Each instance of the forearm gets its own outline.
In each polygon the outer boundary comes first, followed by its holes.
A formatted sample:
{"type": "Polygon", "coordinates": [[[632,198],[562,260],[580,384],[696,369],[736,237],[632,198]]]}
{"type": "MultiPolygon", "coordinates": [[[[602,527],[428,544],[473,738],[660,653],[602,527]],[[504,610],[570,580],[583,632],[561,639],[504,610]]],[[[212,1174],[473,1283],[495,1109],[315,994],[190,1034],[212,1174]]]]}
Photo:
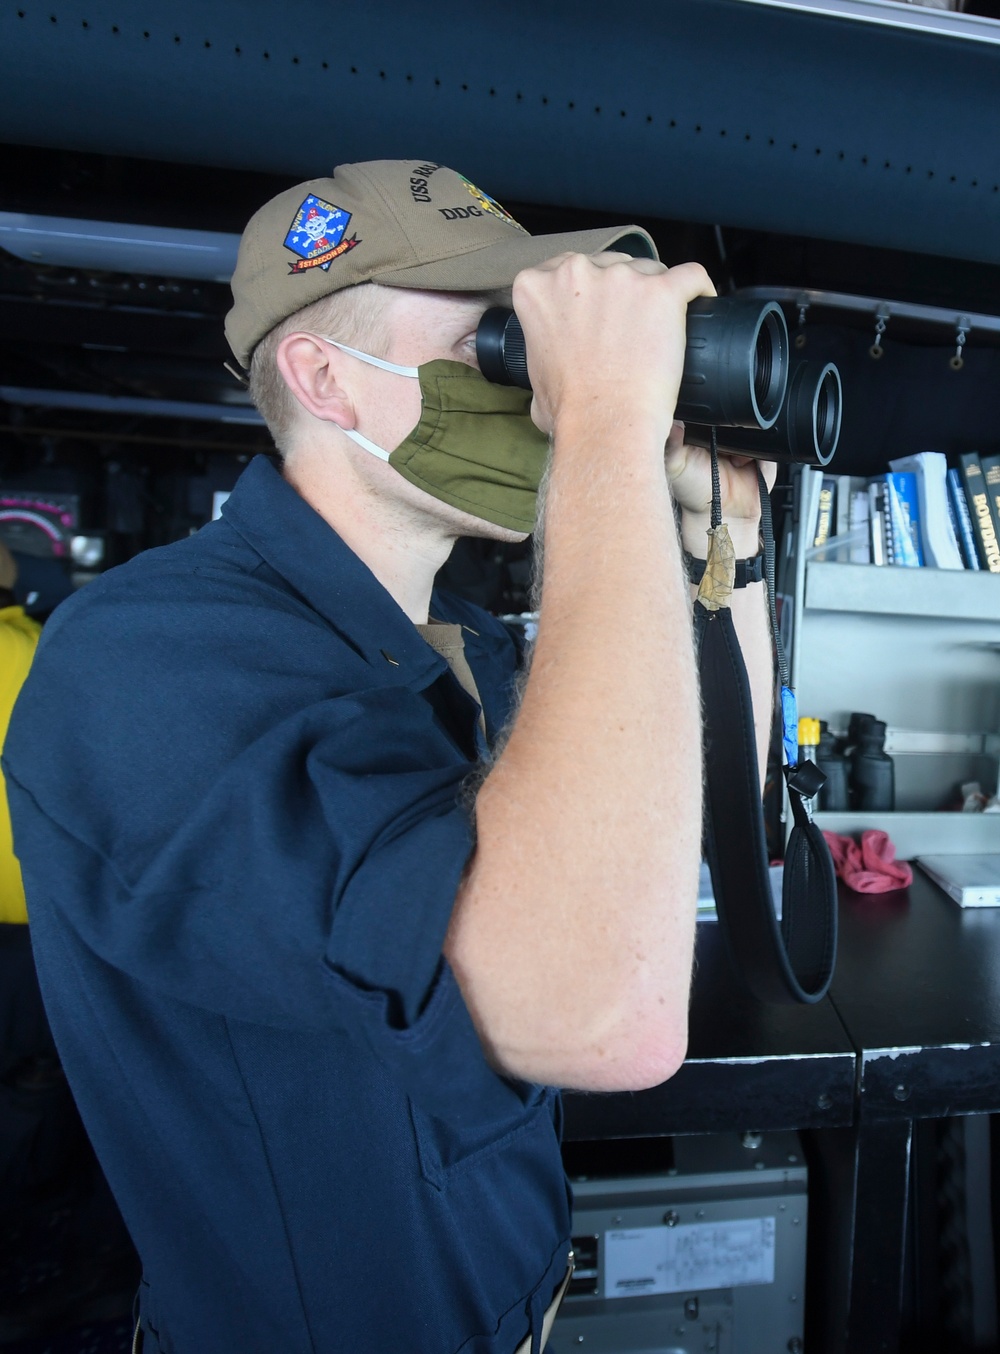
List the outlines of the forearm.
{"type": "Polygon", "coordinates": [[[655,436],[623,420],[568,421],[556,429],[546,525],[546,572],[538,636],[524,700],[509,742],[477,798],[477,854],[456,906],[447,949],[475,1018],[497,1065],[523,1076],[593,1089],[631,1088],[663,1080],[683,1059],[701,826],[700,724],[687,597],[670,497],[655,436]],[[634,441],[645,436],[650,446],[636,456],[634,441]]]}

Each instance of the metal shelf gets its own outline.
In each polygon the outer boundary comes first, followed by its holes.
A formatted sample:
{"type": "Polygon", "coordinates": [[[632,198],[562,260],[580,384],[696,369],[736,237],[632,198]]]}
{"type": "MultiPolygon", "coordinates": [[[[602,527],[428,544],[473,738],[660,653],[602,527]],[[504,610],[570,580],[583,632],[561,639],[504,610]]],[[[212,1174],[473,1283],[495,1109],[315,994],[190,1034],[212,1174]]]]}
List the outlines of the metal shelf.
{"type": "Polygon", "coordinates": [[[862,832],[869,829],[885,831],[895,847],[897,858],[908,860],[924,853],[949,854],[1000,852],[1000,814],[931,812],[819,812],[814,815],[816,824],[823,830],[859,839],[862,832]]]}
{"type": "Polygon", "coordinates": [[[783,302],[805,313],[814,307],[855,313],[887,321],[896,318],[938,325],[951,332],[958,331],[995,334],[1000,333],[1000,316],[879,297],[804,288],[762,285],[738,289],[738,295],[748,298],[783,302]]]}
{"type": "Polygon", "coordinates": [[[807,610],[910,616],[930,620],[936,619],[1000,622],[1000,576],[969,570],[910,569],[897,566],[881,566],[813,561],[806,568],[804,602],[807,610]]]}
{"type": "Polygon", "coordinates": [[[745,2],[825,16],[846,21],[873,24],[881,27],[898,28],[931,35],[936,38],[964,40],[992,44],[1000,43],[1000,23],[987,17],[931,8],[918,7],[895,0],[745,0],[745,2]]]}

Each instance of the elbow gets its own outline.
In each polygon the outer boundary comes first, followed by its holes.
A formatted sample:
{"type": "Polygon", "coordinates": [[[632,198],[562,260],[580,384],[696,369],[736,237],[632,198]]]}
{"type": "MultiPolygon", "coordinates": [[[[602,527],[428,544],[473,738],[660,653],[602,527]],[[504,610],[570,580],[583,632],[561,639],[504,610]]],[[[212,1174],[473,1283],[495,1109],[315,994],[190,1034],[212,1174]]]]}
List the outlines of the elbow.
{"type": "Polygon", "coordinates": [[[679,1071],[685,1060],[687,1052],[687,1027],[685,1022],[682,1030],[674,1032],[673,1038],[661,1040],[658,1046],[651,1048],[635,1060],[634,1065],[628,1069],[630,1085],[626,1088],[633,1091],[646,1090],[660,1085],[669,1080],[679,1071]]]}
{"type": "Polygon", "coordinates": [[[688,1026],[686,1004],[670,1012],[667,1003],[656,1002],[653,1011],[636,1011],[620,1024],[615,1035],[596,1038],[586,1045],[574,1082],[574,1089],[596,1092],[632,1092],[650,1089],[666,1082],[681,1068],[687,1054],[688,1026]]]}
{"type": "Polygon", "coordinates": [[[585,1093],[637,1092],[659,1086],[676,1074],[686,1058],[688,1030],[686,1005],[668,1015],[665,1003],[657,1003],[655,1016],[639,1013],[597,1026],[580,1021],[563,1024],[561,1034],[571,1027],[575,1036],[569,1042],[565,1038],[539,1039],[537,1026],[528,1046],[500,1038],[489,1038],[481,1023],[477,1026],[487,1057],[495,1068],[505,1075],[585,1093]]]}

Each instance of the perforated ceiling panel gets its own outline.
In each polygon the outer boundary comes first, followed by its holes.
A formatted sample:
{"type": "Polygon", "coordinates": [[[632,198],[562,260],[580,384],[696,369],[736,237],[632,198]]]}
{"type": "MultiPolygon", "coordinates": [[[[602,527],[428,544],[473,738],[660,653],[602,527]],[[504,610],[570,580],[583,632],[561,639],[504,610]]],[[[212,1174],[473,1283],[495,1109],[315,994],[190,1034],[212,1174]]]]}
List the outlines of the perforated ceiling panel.
{"type": "Polygon", "coordinates": [[[1000,46],[725,0],[544,0],[434,0],[364,0],[359,4],[278,5],[271,0],[50,0],[0,0],[0,138],[12,142],[309,176],[348,159],[413,156],[452,163],[497,197],[780,231],[1000,263],[1000,46]]]}

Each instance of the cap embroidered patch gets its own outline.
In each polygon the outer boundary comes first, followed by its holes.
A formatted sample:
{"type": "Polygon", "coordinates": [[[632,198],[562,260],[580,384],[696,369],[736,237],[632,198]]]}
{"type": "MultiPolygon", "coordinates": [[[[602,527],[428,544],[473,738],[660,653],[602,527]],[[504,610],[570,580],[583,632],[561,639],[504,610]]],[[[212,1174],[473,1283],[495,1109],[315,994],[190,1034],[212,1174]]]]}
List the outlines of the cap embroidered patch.
{"type": "Polygon", "coordinates": [[[300,261],[290,265],[290,273],[300,273],[318,266],[326,272],[333,260],[361,243],[356,234],[348,239],[343,239],[352,214],[313,195],[308,195],[298,209],[284,241],[285,247],[298,256],[300,261]]]}
{"type": "Polygon", "coordinates": [[[481,190],[464,176],[458,175],[482,210],[503,220],[523,233],[527,234],[523,227],[495,200],[481,190]]]}

